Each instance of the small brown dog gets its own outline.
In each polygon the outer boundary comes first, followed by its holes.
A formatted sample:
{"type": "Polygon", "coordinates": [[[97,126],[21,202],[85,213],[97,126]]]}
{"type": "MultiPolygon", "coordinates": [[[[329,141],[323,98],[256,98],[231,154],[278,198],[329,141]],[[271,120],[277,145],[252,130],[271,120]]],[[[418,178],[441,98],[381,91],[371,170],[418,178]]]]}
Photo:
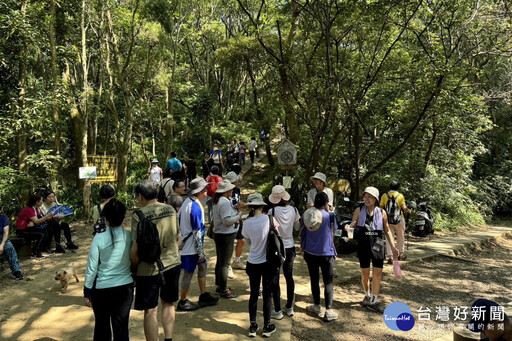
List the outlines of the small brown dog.
{"type": "Polygon", "coordinates": [[[74,267],[68,267],[56,273],[55,280],[59,280],[62,286],[61,293],[65,293],[70,282],[73,276],[74,278],[75,276],[76,282],[79,282],[79,279],[77,275],[76,271],[74,267]]]}

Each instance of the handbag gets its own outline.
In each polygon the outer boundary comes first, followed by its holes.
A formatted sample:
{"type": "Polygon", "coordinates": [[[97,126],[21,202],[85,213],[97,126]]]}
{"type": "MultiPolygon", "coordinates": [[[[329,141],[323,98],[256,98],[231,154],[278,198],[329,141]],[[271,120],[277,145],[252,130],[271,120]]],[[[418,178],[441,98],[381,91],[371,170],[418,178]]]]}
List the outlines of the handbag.
{"type": "Polygon", "coordinates": [[[393,256],[393,266],[394,274],[396,278],[401,279],[402,277],[402,272],[399,264],[398,257],[393,256]]]}

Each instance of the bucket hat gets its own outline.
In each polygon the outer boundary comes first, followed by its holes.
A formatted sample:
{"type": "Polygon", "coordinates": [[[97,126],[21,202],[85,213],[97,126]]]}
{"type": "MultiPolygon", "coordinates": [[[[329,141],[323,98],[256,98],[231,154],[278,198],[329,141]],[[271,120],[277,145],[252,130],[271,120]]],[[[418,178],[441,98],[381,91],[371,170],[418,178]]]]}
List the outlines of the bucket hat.
{"type": "Polygon", "coordinates": [[[290,195],[286,190],[284,186],[280,185],[277,185],[272,188],[272,193],[268,196],[269,201],[273,204],[277,204],[282,200],[289,201],[290,199],[290,195]]]}
{"type": "Polygon", "coordinates": [[[151,162],[152,163],[159,163],[158,159],[157,158],[153,158],[151,162]]]}
{"type": "Polygon", "coordinates": [[[303,217],[304,224],[309,231],[313,232],[317,231],[320,227],[322,223],[323,220],[323,216],[322,211],[314,207],[310,208],[304,212],[303,217]]]}
{"type": "Polygon", "coordinates": [[[236,187],[232,184],[231,183],[229,180],[224,180],[219,183],[217,188],[216,193],[224,193],[229,191],[236,187]]]}
{"type": "Polygon", "coordinates": [[[370,186],[371,187],[366,187],[363,192],[363,196],[365,192],[369,194],[375,198],[376,198],[378,205],[379,199],[379,190],[377,188],[370,186]]]}
{"type": "Polygon", "coordinates": [[[240,180],[240,176],[235,173],[234,171],[231,171],[226,174],[225,179],[231,182],[232,184],[239,180],[240,180]]]}
{"type": "Polygon", "coordinates": [[[259,193],[253,193],[248,196],[247,203],[248,206],[259,206],[266,205],[265,201],[263,199],[262,195],[259,193]]]}
{"type": "Polygon", "coordinates": [[[190,182],[190,187],[187,193],[189,196],[194,195],[201,192],[202,191],[207,187],[209,183],[204,180],[204,178],[196,178],[190,182]]]}
{"type": "Polygon", "coordinates": [[[314,181],[312,180],[316,179],[323,181],[326,185],[327,183],[325,174],[321,173],[322,172],[318,172],[316,173],[312,176],[310,177],[310,181],[314,181]]]}

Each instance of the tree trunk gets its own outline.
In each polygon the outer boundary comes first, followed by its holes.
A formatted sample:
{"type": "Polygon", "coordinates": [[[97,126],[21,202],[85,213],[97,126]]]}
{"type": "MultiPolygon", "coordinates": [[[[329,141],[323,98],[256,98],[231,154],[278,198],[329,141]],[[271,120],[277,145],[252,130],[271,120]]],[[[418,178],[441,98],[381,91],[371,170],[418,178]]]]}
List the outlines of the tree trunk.
{"type": "MultiPolygon", "coordinates": [[[[24,37],[20,36],[21,41],[19,55],[20,56],[18,76],[18,99],[17,97],[19,118],[21,123],[17,130],[16,138],[17,154],[18,168],[20,172],[26,173],[28,170],[26,162],[27,150],[27,146],[26,139],[27,133],[24,121],[23,112],[25,108],[26,82],[26,46],[24,37]]],[[[25,19],[27,4],[27,0],[21,0],[20,11],[24,21],[25,19]]]]}
{"type": "MultiPolygon", "coordinates": [[[[82,96],[80,118],[77,122],[80,122],[82,126],[78,131],[82,134],[77,137],[82,141],[79,149],[77,149],[78,153],[78,163],[79,167],[84,167],[87,163],[88,121],[88,109],[89,87],[88,76],[87,53],[87,43],[86,20],[85,21],[87,6],[87,0],[82,0],[81,34],[81,42],[82,48],[81,55],[82,77],[83,82],[82,89],[83,89],[82,96]]],[[[90,181],[79,181],[79,188],[83,188],[83,200],[84,212],[90,212],[90,200],[91,194],[90,185],[90,181]]]]}
{"type": "Polygon", "coordinates": [[[167,159],[172,151],[174,135],[173,101],[174,95],[174,91],[172,85],[167,86],[166,99],[166,110],[167,114],[165,124],[166,137],[164,139],[164,155],[167,159]]]}
{"type": "MultiPolygon", "coordinates": [[[[55,0],[50,0],[50,24],[49,31],[51,50],[51,65],[53,86],[52,93],[52,103],[53,119],[55,126],[54,149],[54,155],[60,155],[60,149],[61,129],[59,119],[59,109],[57,97],[58,87],[58,74],[57,61],[56,42],[55,29],[56,23],[56,19],[55,0]]],[[[59,167],[59,163],[55,163],[55,167],[59,167]]]]}

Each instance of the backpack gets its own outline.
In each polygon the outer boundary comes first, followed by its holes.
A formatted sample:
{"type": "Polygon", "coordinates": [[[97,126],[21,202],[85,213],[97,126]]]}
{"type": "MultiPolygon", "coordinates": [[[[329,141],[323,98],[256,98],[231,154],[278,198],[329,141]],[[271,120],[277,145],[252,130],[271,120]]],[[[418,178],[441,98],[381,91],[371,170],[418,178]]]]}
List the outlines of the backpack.
{"type": "Polygon", "coordinates": [[[218,183],[222,181],[222,178],[219,176],[216,175],[212,176],[208,176],[206,180],[206,181],[211,183],[207,185],[207,195],[211,197],[214,197],[218,186],[218,183]]]}
{"type": "Polygon", "coordinates": [[[391,224],[395,225],[400,223],[401,219],[400,209],[398,206],[398,199],[401,194],[399,194],[396,196],[390,196],[387,192],[386,195],[388,198],[385,209],[386,212],[388,217],[388,223],[391,224]]]}
{"type": "Polygon", "coordinates": [[[161,250],[159,234],[156,225],[150,220],[146,218],[141,210],[135,212],[139,219],[137,230],[137,241],[139,262],[142,261],[150,263],[157,263],[157,265],[162,283],[164,283],[163,273],[162,272],[164,268],[160,258],[161,254],[161,250]]]}
{"type": "Polygon", "coordinates": [[[159,191],[157,195],[157,200],[158,202],[163,203],[165,202],[167,198],[166,197],[165,188],[169,181],[173,180],[169,178],[164,184],[159,186],[159,191]]]}
{"type": "Polygon", "coordinates": [[[286,256],[284,245],[282,238],[279,234],[274,225],[273,219],[273,215],[269,215],[269,219],[270,225],[269,233],[267,239],[267,246],[266,253],[267,263],[269,263],[272,268],[277,268],[281,267],[285,260],[286,256]]]}

